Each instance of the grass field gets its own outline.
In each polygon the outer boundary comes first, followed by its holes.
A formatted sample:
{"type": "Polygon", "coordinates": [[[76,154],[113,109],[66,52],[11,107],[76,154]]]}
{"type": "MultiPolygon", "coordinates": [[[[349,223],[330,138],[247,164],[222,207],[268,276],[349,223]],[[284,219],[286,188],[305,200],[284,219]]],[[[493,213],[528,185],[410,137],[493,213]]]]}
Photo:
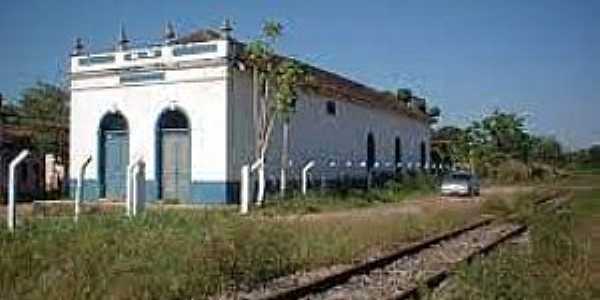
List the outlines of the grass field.
{"type": "MultiPolygon", "coordinates": [[[[205,298],[225,290],[243,289],[268,279],[300,270],[353,262],[368,255],[462,224],[479,214],[478,210],[442,208],[427,215],[399,213],[377,214],[360,217],[313,218],[308,219],[291,216],[289,208],[270,208],[272,213],[282,213],[289,216],[284,218],[272,218],[258,212],[246,217],[241,217],[231,210],[151,210],[138,218],[131,220],[112,214],[86,216],[76,225],[68,218],[34,218],[22,225],[15,236],[0,228],[0,287],[3,299],[62,299],[99,298],[122,299],[144,298],[159,299],[205,298]]],[[[337,203],[332,206],[338,208],[342,205],[337,203]]]]}
{"type": "Polygon", "coordinates": [[[448,299],[600,299],[600,289],[597,284],[600,280],[600,173],[587,172],[574,174],[558,184],[571,192],[571,201],[567,207],[555,213],[533,213],[519,208],[515,211],[526,212],[521,216],[532,224],[529,237],[530,243],[524,250],[522,246],[503,248],[498,252],[459,271],[458,282],[448,299]]]}
{"type": "MultiPolygon", "coordinates": [[[[86,298],[135,299],[139,298],[160,299],[204,298],[224,291],[246,289],[266,280],[298,271],[339,264],[347,264],[388,250],[401,244],[417,240],[468,222],[479,216],[482,208],[476,203],[451,204],[439,202],[429,203],[424,212],[407,213],[405,207],[415,204],[402,202],[409,197],[434,193],[431,183],[416,181],[410,187],[394,185],[368,192],[352,192],[327,196],[319,195],[270,204],[246,217],[240,217],[235,210],[169,210],[159,209],[149,210],[140,217],[130,220],[113,213],[85,215],[76,226],[70,218],[28,218],[14,236],[0,227],[0,289],[3,299],[73,299],[86,298]],[[306,213],[339,211],[344,209],[343,213],[320,214],[311,218],[302,217],[306,213]],[[355,208],[369,207],[368,211],[355,208]]],[[[539,196],[536,192],[516,193],[515,198],[528,199],[539,196]]],[[[499,213],[497,206],[486,204],[482,211],[499,213]]]]}

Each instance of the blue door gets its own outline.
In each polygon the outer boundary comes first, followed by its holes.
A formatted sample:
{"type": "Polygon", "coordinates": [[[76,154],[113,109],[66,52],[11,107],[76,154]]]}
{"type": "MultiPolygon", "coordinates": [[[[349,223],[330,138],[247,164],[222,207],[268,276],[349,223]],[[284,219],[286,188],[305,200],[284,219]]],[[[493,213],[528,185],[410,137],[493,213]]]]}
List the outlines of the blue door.
{"type": "Polygon", "coordinates": [[[160,172],[161,196],[164,199],[177,199],[185,202],[190,199],[190,188],[191,174],[190,167],[191,163],[190,142],[189,131],[185,129],[162,129],[161,134],[160,155],[161,159],[160,164],[161,167],[160,172]]]}
{"type": "Polygon", "coordinates": [[[126,172],[129,158],[128,135],[126,131],[105,131],[103,150],[105,156],[104,159],[104,173],[105,197],[109,199],[125,199],[126,195],[126,172]]]}

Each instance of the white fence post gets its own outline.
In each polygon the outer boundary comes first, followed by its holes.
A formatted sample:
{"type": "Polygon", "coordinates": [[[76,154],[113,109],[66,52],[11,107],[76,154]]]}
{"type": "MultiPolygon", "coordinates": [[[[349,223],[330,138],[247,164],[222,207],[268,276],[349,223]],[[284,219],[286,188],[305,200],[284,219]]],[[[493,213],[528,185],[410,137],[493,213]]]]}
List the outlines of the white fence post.
{"type": "Polygon", "coordinates": [[[75,198],[75,206],[74,221],[76,222],[78,221],[78,217],[80,213],[80,204],[82,200],[84,192],[84,185],[85,171],[92,159],[92,155],[88,155],[83,163],[80,168],[78,176],[76,193],[75,198]]]}
{"type": "Polygon", "coordinates": [[[134,171],[133,180],[133,201],[132,206],[133,212],[133,216],[136,216],[145,209],[145,163],[141,159],[137,161],[133,170],[134,171]]]}
{"type": "Polygon", "coordinates": [[[126,174],[126,215],[130,218],[133,214],[133,209],[134,185],[134,176],[133,172],[138,160],[137,156],[127,167],[126,174]]]}
{"type": "Polygon", "coordinates": [[[303,167],[302,172],[301,181],[302,179],[302,194],[305,195],[306,195],[307,191],[307,174],[310,169],[314,167],[315,163],[314,161],[310,161],[303,167]]]}
{"type": "Polygon", "coordinates": [[[241,173],[240,194],[240,214],[247,214],[248,212],[249,200],[249,178],[250,168],[248,165],[244,165],[241,169],[241,173]]]}
{"type": "Polygon", "coordinates": [[[142,197],[145,199],[145,183],[142,183],[140,188],[139,177],[143,177],[145,181],[145,174],[139,175],[139,172],[145,172],[145,165],[141,157],[139,157],[127,166],[127,183],[126,206],[126,216],[131,217],[137,215],[137,210],[139,210],[139,198],[142,197]],[[143,186],[144,190],[141,190],[143,186]]]}
{"type": "Polygon", "coordinates": [[[29,154],[29,150],[22,150],[17,157],[12,160],[9,166],[9,185],[8,206],[7,219],[8,227],[10,232],[14,232],[16,223],[16,210],[15,203],[16,191],[15,172],[16,168],[29,154]]]}

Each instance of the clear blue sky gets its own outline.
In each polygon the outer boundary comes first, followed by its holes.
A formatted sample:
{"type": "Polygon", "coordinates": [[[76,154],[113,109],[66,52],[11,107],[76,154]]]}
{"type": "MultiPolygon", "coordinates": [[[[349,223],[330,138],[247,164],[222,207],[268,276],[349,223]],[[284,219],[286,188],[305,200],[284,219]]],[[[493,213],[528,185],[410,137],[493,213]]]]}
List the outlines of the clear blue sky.
{"type": "Polygon", "coordinates": [[[21,89],[38,80],[55,82],[64,80],[66,62],[75,37],[81,36],[95,48],[105,48],[116,40],[120,23],[124,22],[131,39],[141,41],[158,40],[165,22],[172,20],[180,32],[188,32],[201,27],[218,27],[225,16],[235,21],[235,36],[244,39],[254,36],[265,19],[272,18],[282,21],[287,27],[286,37],[281,42],[282,51],[379,88],[409,87],[441,107],[444,113],[442,124],[462,124],[496,108],[530,114],[529,122],[535,133],[555,135],[571,146],[584,147],[600,140],[600,3],[596,0],[518,0],[512,1],[451,0],[429,1],[420,0],[360,1],[283,1],[279,0],[245,1],[159,1],[3,0],[0,12],[0,91],[15,99],[21,89]]]}

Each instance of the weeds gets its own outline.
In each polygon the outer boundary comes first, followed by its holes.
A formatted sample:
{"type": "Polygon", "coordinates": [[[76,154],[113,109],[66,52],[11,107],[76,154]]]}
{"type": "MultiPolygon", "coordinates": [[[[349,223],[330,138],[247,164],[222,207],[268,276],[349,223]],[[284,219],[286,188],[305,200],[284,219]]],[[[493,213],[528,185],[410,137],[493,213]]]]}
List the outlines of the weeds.
{"type": "Polygon", "coordinates": [[[137,218],[129,219],[109,214],[82,217],[76,226],[71,219],[35,219],[22,226],[14,236],[0,228],[0,287],[3,299],[74,299],[87,298],[134,299],[141,298],[164,299],[199,299],[228,290],[243,290],[269,279],[301,270],[336,264],[350,263],[357,259],[393,246],[397,243],[411,241],[463,223],[468,213],[461,211],[446,211],[426,216],[386,215],[363,218],[323,219],[313,220],[242,217],[229,211],[183,210],[150,210],[137,218]]]}
{"type": "Polygon", "coordinates": [[[334,191],[316,192],[312,192],[305,196],[299,195],[295,195],[286,199],[274,199],[266,203],[265,207],[258,212],[267,215],[296,214],[305,214],[353,208],[361,208],[383,203],[395,203],[403,201],[409,198],[432,194],[437,190],[437,184],[435,178],[425,175],[417,174],[414,176],[410,176],[401,181],[395,180],[391,180],[387,182],[380,188],[374,188],[366,190],[360,189],[343,189],[334,191]]]}
{"type": "MultiPolygon", "coordinates": [[[[519,214],[530,224],[527,244],[501,248],[495,253],[470,265],[459,269],[455,284],[447,294],[445,299],[597,299],[599,292],[594,286],[592,267],[595,253],[590,242],[591,235],[580,236],[581,224],[585,224],[587,233],[599,224],[595,216],[600,215],[599,195],[598,191],[584,190],[575,193],[568,207],[553,213],[532,210],[531,202],[523,199],[508,203],[493,202],[487,206],[488,210],[519,214]]],[[[594,179],[587,178],[587,184],[595,184],[594,179]]],[[[579,182],[583,182],[581,178],[573,178],[579,182]]]]}

